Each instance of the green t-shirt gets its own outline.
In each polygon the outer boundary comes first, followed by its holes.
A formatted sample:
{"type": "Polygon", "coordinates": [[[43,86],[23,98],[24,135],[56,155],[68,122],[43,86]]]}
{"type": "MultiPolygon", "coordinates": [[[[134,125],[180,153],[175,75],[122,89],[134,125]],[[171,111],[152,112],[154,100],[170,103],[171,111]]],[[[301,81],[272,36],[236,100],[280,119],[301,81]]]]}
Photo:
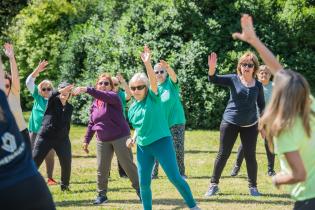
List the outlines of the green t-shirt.
{"type": "Polygon", "coordinates": [[[182,105],[179,93],[179,88],[178,83],[174,83],[171,79],[170,77],[167,77],[165,81],[161,84],[159,84],[158,89],[159,95],[160,93],[162,103],[164,108],[169,127],[180,124],[185,124],[186,121],[185,118],[184,110],[182,105]]]}
{"type": "Polygon", "coordinates": [[[159,94],[157,95],[149,89],[147,95],[143,100],[139,101],[134,101],[130,107],[128,113],[129,120],[133,127],[136,131],[137,135],[137,143],[141,146],[145,146],[150,144],[164,137],[171,136],[171,135],[165,116],[163,109],[161,100],[159,94]]]}
{"type": "Polygon", "coordinates": [[[126,119],[126,103],[127,105],[126,100],[126,95],[125,91],[124,91],[120,89],[119,88],[118,95],[122,103],[122,107],[123,113],[124,118],[126,119]]]}
{"type": "MultiPolygon", "coordinates": [[[[293,199],[300,201],[312,198],[315,198],[315,117],[311,117],[311,128],[312,132],[311,134],[311,138],[307,137],[306,133],[305,133],[301,117],[297,117],[293,125],[290,129],[284,131],[276,138],[274,138],[275,152],[279,155],[281,170],[286,173],[290,173],[291,169],[285,158],[284,154],[288,152],[298,151],[301,157],[305,167],[307,174],[306,181],[295,184],[289,186],[291,195],[293,199]]],[[[312,110],[315,111],[315,102],[312,102],[312,110]]]]}
{"type": "Polygon", "coordinates": [[[38,133],[41,127],[43,118],[46,108],[48,100],[49,99],[46,99],[38,93],[38,88],[35,84],[34,91],[32,94],[33,98],[34,98],[34,102],[32,110],[29,121],[29,131],[33,133],[38,133]]]}

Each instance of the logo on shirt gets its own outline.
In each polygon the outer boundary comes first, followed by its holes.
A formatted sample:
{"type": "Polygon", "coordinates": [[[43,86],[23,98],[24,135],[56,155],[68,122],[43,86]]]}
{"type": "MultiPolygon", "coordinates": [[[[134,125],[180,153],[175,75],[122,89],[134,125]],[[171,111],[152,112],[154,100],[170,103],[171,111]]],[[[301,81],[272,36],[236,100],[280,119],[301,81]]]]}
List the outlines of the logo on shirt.
{"type": "Polygon", "coordinates": [[[170,97],[170,91],[166,90],[161,94],[161,100],[163,101],[167,101],[170,97]]]}
{"type": "Polygon", "coordinates": [[[2,136],[1,140],[2,138],[2,144],[1,148],[8,152],[13,152],[17,149],[16,140],[15,142],[15,137],[11,134],[7,132],[2,136]]]}

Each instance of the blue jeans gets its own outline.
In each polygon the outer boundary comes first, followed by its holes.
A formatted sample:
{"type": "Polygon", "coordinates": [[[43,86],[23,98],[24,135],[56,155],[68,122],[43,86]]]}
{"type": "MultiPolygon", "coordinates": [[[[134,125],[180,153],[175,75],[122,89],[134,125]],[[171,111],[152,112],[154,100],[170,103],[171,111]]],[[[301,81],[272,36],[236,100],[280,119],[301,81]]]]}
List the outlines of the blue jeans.
{"type": "Polygon", "coordinates": [[[151,174],[154,164],[156,158],[165,172],[168,178],[171,182],[177,189],[184,199],[189,208],[192,208],[196,206],[196,203],[192,195],[190,188],[186,181],[181,177],[177,163],[172,138],[169,136],[160,139],[146,146],[137,145],[137,151],[138,171],[140,183],[140,189],[143,206],[145,210],[152,210],[152,203],[151,180],[151,174]]]}

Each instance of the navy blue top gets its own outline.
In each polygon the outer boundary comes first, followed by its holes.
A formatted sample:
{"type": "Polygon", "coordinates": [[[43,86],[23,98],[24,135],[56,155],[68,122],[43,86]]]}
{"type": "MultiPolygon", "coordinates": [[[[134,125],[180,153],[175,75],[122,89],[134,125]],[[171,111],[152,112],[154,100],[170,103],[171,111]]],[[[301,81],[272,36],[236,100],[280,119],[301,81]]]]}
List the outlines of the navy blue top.
{"type": "Polygon", "coordinates": [[[24,139],[20,133],[16,123],[12,114],[9,107],[5,93],[0,89],[0,106],[3,112],[1,115],[3,115],[4,119],[0,119],[0,191],[15,184],[18,182],[23,180],[34,175],[39,175],[38,171],[33,161],[31,153],[29,149],[27,149],[26,143],[24,139]]]}
{"type": "Polygon", "coordinates": [[[257,104],[260,114],[265,107],[263,87],[259,81],[255,80],[255,86],[251,87],[247,87],[243,85],[238,75],[234,74],[222,75],[215,75],[207,77],[212,84],[217,84],[223,86],[229,87],[230,91],[230,97],[227,105],[223,115],[223,120],[224,120],[230,123],[235,124],[239,126],[245,126],[252,125],[258,121],[257,104]]]}

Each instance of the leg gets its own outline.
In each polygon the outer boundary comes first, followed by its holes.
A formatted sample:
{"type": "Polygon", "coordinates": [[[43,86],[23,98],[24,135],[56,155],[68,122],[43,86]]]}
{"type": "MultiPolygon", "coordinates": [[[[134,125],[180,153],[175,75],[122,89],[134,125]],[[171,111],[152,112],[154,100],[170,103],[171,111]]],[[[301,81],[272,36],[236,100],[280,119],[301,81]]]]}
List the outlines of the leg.
{"type": "Polygon", "coordinates": [[[117,160],[118,168],[119,176],[122,177],[126,177],[127,175],[123,168],[122,167],[119,161],[118,162],[118,157],[117,160]]]}
{"type": "Polygon", "coordinates": [[[184,155],[184,149],[185,131],[185,125],[176,125],[171,127],[172,138],[173,138],[176,155],[176,158],[180,173],[183,176],[185,176],[185,172],[184,155]]]}
{"type": "Polygon", "coordinates": [[[150,145],[142,147],[138,145],[137,146],[137,162],[139,178],[140,186],[140,195],[141,193],[142,202],[144,210],[152,210],[152,201],[151,182],[151,174],[153,167],[155,158],[154,157],[150,152],[150,145]]]}
{"type": "Polygon", "coordinates": [[[108,184],[108,180],[111,163],[113,157],[113,153],[114,151],[113,146],[111,142],[106,142],[98,141],[96,142],[97,156],[97,184],[99,196],[100,195],[106,196],[108,184]]]}
{"type": "Polygon", "coordinates": [[[219,151],[216,158],[212,175],[211,182],[212,183],[218,184],[223,170],[230,155],[233,147],[238,135],[239,131],[239,126],[234,125],[230,123],[226,122],[222,120],[220,127],[220,144],[219,151]]]}
{"type": "Polygon", "coordinates": [[[153,151],[154,156],[157,158],[166,174],[168,178],[181,194],[189,208],[192,208],[196,206],[196,203],[193,197],[189,186],[185,180],[180,176],[178,165],[177,165],[175,152],[173,144],[171,137],[165,137],[155,142],[150,145],[153,151]]]}
{"type": "Polygon", "coordinates": [[[69,138],[66,139],[58,140],[58,142],[55,142],[54,148],[59,159],[60,164],[61,168],[61,188],[62,190],[66,190],[68,188],[70,179],[71,171],[71,163],[72,159],[71,150],[71,144],[69,138]]]}
{"type": "Polygon", "coordinates": [[[127,174],[129,178],[132,183],[132,187],[137,190],[139,190],[139,181],[137,172],[137,168],[133,161],[130,157],[130,149],[126,146],[126,142],[129,137],[124,137],[117,140],[113,141],[113,147],[118,160],[121,164],[122,167],[127,174]]]}
{"type": "Polygon", "coordinates": [[[54,164],[55,151],[52,148],[48,153],[45,158],[46,168],[47,176],[48,178],[52,179],[53,176],[54,164]]]}
{"type": "Polygon", "coordinates": [[[272,153],[269,149],[267,140],[265,138],[265,147],[268,163],[268,172],[274,172],[274,168],[275,154],[272,153]]]}
{"type": "Polygon", "coordinates": [[[37,136],[37,139],[36,139],[33,151],[33,157],[34,161],[38,168],[40,167],[40,166],[47,154],[52,148],[53,147],[50,141],[48,140],[44,140],[41,136],[37,136]]]}
{"type": "Polygon", "coordinates": [[[26,147],[30,152],[32,151],[32,147],[31,142],[30,135],[27,128],[25,129],[24,130],[20,132],[23,137],[25,141],[26,147]]]}
{"type": "Polygon", "coordinates": [[[237,156],[235,164],[235,166],[240,167],[241,167],[244,157],[244,153],[242,144],[241,144],[238,149],[237,156]]]}
{"type": "Polygon", "coordinates": [[[244,151],[244,155],[246,162],[248,178],[249,183],[249,187],[256,187],[257,185],[256,180],[257,182],[257,169],[256,152],[256,148],[258,132],[258,127],[257,123],[256,125],[249,127],[242,127],[241,129],[240,136],[244,151]]]}

